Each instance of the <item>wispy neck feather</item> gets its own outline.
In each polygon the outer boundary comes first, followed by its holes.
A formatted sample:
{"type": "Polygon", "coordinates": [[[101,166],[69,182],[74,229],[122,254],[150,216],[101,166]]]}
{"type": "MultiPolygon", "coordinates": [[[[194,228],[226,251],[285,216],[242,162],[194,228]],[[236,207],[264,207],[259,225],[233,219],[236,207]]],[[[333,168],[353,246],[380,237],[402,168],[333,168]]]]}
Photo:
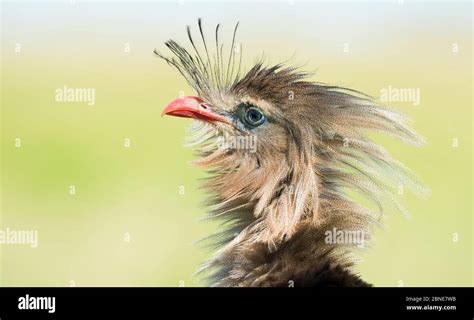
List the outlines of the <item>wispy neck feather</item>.
{"type": "Polygon", "coordinates": [[[404,166],[392,158],[388,152],[367,137],[367,131],[379,132],[416,145],[422,143],[422,139],[406,125],[403,116],[379,105],[371,98],[355,90],[306,81],[306,74],[280,65],[265,68],[260,61],[243,76],[241,75],[242,49],[235,41],[237,25],[234,29],[231,45],[226,52],[219,38],[219,25],[214,29],[215,41],[206,42],[202,25],[198,20],[200,43],[194,39],[188,26],[188,38],[192,48],[190,52],[171,39],[165,43],[174,56],[167,57],[155,50],[156,54],[178,70],[203,100],[215,102],[226,95],[247,96],[265,101],[281,114],[280,121],[289,120],[282,125],[286,139],[273,140],[271,145],[259,144],[258,157],[238,150],[222,150],[215,141],[222,133],[219,128],[198,122],[191,129],[195,139],[194,144],[201,158],[195,163],[210,170],[205,186],[209,193],[209,217],[224,220],[224,230],[208,239],[218,248],[213,258],[203,266],[202,271],[209,275],[212,284],[221,286],[280,285],[293,281],[299,285],[309,285],[313,280],[319,283],[334,284],[335,278],[327,275],[337,274],[336,278],[349,285],[361,284],[354,277],[346,277],[345,273],[354,262],[354,243],[328,241],[327,236],[342,231],[359,231],[365,241],[370,240],[371,227],[378,223],[383,212],[391,207],[408,214],[397,201],[396,191],[402,188],[422,191],[404,166]],[[294,99],[288,99],[288,92],[294,93],[294,99]]]}
{"type": "Polygon", "coordinates": [[[320,120],[309,121],[307,128],[303,122],[296,131],[289,134],[285,155],[268,149],[264,162],[236,151],[217,148],[214,138],[220,134],[218,129],[207,124],[195,123],[191,129],[197,139],[194,144],[199,146],[201,158],[194,163],[211,170],[210,175],[204,185],[209,192],[209,217],[225,220],[224,230],[208,239],[219,248],[212,259],[199,270],[209,275],[212,286],[247,286],[290,285],[296,281],[300,285],[311,285],[303,280],[307,277],[318,277],[317,270],[338,268],[345,272],[357,261],[354,254],[361,247],[359,243],[328,241],[327,236],[338,232],[358,232],[363,238],[363,246],[367,246],[373,226],[379,223],[382,213],[391,207],[408,214],[396,200],[396,191],[402,186],[417,192],[423,191],[406,168],[366,136],[367,130],[378,131],[416,145],[422,143],[422,139],[405,125],[405,119],[396,112],[380,106],[369,98],[355,94],[350,90],[311,83],[312,89],[319,93],[312,98],[307,96],[302,104],[314,104],[320,120]],[[365,206],[357,203],[352,196],[355,192],[373,203],[365,206]]]}

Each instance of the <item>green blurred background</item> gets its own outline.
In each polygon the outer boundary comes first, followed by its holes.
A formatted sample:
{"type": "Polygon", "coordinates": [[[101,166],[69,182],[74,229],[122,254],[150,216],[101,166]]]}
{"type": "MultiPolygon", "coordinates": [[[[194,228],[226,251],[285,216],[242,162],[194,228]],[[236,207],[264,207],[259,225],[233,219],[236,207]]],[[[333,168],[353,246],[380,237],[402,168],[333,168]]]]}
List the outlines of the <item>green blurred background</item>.
{"type": "Polygon", "coordinates": [[[162,3],[107,2],[93,3],[79,1],[2,3],[2,33],[1,94],[2,112],[1,229],[39,230],[38,248],[7,244],[0,245],[0,286],[195,286],[201,284],[192,274],[211,252],[193,243],[216,229],[217,223],[198,221],[205,211],[201,204],[205,194],[197,181],[206,174],[186,163],[193,159],[192,151],[183,146],[188,119],[160,118],[161,109],[182,91],[187,95],[194,94],[178,73],[152,54],[155,47],[165,52],[164,41],[170,38],[186,43],[185,25],[191,24],[196,31],[197,17],[202,17],[209,36],[217,23],[223,23],[223,39],[229,40],[235,22],[241,21],[237,40],[243,44],[244,62],[248,68],[263,51],[270,63],[289,59],[307,70],[317,70],[314,80],[355,88],[375,96],[388,86],[421,89],[421,102],[419,106],[401,102],[390,103],[412,118],[414,128],[427,138],[427,145],[421,148],[410,147],[388,138],[378,138],[393,154],[417,173],[431,190],[431,196],[425,199],[404,193],[405,203],[412,215],[409,219],[398,213],[387,214],[385,230],[378,230],[376,243],[363,257],[359,270],[364,278],[378,286],[473,286],[472,155],[472,3],[357,2],[315,3],[297,2],[250,3],[192,2],[187,0],[162,3]],[[80,102],[55,102],[55,89],[64,87],[96,89],[95,106],[80,102]],[[71,185],[77,187],[75,196],[68,193],[71,185]],[[21,148],[14,146],[17,138],[21,139],[21,148]]]}

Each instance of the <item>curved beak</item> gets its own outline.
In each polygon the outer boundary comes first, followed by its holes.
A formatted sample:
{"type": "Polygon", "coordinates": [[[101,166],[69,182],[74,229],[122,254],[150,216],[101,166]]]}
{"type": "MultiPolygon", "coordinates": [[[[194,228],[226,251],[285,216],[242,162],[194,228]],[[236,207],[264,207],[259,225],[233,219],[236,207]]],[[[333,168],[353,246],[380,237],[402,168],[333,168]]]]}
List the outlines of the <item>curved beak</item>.
{"type": "Polygon", "coordinates": [[[167,105],[167,107],[163,110],[162,115],[167,115],[181,117],[192,118],[211,123],[215,121],[223,122],[227,123],[226,119],[212,111],[211,107],[203,103],[201,99],[197,97],[191,96],[181,98],[177,98],[167,105]]]}

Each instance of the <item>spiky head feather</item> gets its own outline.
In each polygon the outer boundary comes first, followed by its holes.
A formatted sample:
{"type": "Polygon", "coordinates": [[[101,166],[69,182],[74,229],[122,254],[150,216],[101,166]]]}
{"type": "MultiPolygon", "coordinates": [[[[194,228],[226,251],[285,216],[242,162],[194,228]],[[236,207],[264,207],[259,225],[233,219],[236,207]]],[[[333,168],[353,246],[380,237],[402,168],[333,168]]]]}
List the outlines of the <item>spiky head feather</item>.
{"type": "Polygon", "coordinates": [[[204,184],[209,192],[209,217],[224,219],[225,230],[213,236],[213,242],[221,248],[202,269],[211,273],[214,285],[270,285],[279,283],[278,275],[292,273],[295,278],[316,263],[322,266],[325,262],[348,268],[353,262],[353,246],[324,241],[328,230],[360,230],[369,241],[372,224],[376,224],[387,206],[392,205],[404,212],[397,200],[396,191],[401,185],[421,190],[407,169],[379,145],[373,142],[367,134],[377,131],[416,145],[421,144],[424,140],[407,126],[405,117],[395,111],[379,104],[376,100],[356,90],[309,81],[309,74],[284,65],[266,66],[260,61],[242,75],[242,50],[240,46],[236,56],[235,28],[229,53],[224,55],[224,47],[219,41],[219,24],[215,31],[214,51],[206,41],[200,19],[199,27],[204,55],[198,48],[188,27],[188,35],[194,54],[171,39],[165,44],[175,56],[169,57],[155,51],[162,58],[177,69],[205,102],[227,115],[232,115],[243,102],[256,105],[266,114],[268,121],[265,126],[249,130],[239,125],[210,124],[197,121],[191,128],[193,143],[201,157],[194,163],[209,169],[209,176],[204,184]],[[256,151],[222,147],[222,138],[232,136],[256,137],[256,151]],[[354,200],[353,190],[373,203],[365,206],[354,200]]]}

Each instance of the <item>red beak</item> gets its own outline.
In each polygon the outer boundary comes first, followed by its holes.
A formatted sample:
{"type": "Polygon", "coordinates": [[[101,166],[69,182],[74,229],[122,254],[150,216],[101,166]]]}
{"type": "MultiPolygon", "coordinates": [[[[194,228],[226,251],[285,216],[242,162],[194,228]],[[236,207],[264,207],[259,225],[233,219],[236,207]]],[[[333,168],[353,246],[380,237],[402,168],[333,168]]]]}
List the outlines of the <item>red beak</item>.
{"type": "Polygon", "coordinates": [[[212,112],[210,107],[202,102],[200,98],[192,96],[186,96],[188,97],[178,98],[169,103],[165,109],[163,110],[162,115],[168,115],[180,117],[192,118],[211,123],[215,121],[223,122],[227,122],[225,118],[212,112]]]}

